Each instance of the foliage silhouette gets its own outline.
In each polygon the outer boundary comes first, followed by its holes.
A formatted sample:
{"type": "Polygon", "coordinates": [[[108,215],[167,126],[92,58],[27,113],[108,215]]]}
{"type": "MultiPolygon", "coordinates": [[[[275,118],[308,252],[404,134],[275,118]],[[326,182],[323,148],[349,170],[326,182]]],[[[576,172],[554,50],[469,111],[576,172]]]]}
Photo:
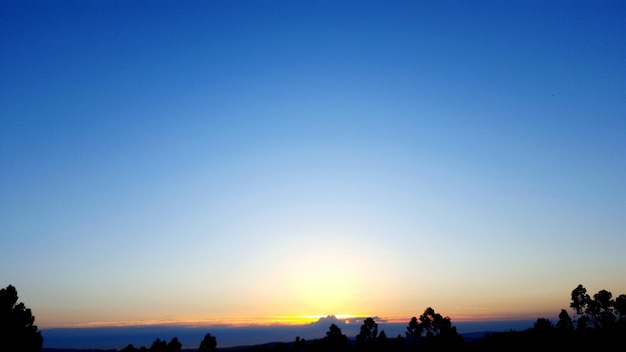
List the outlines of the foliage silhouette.
{"type": "Polygon", "coordinates": [[[562,309],[559,315],[559,320],[556,325],[556,327],[562,330],[572,330],[573,328],[573,323],[571,318],[565,309],[562,309]]]}
{"type": "Polygon", "coordinates": [[[538,318],[534,324],[533,327],[536,331],[546,331],[550,330],[554,327],[552,323],[549,319],[543,318],[538,318]]]}
{"type": "Polygon", "coordinates": [[[329,328],[329,330],[323,340],[323,344],[326,349],[332,351],[341,351],[348,347],[348,341],[347,336],[343,334],[341,330],[336,324],[332,324],[329,328]]]}
{"type": "Polygon", "coordinates": [[[621,294],[616,301],[612,299],[612,293],[606,290],[601,290],[592,297],[587,294],[586,288],[582,285],[578,285],[571,293],[571,297],[572,301],[570,305],[580,317],[577,321],[577,326],[578,330],[584,330],[590,324],[592,328],[609,328],[619,322],[625,321],[625,312],[626,296],[621,294]]]}
{"type": "Polygon", "coordinates": [[[371,317],[367,317],[364,321],[360,329],[360,333],[356,337],[357,345],[363,347],[367,345],[373,345],[377,338],[378,334],[378,324],[371,317]]]}
{"type": "Polygon", "coordinates": [[[198,351],[201,352],[209,352],[216,351],[217,349],[217,342],[216,337],[212,336],[209,332],[204,337],[200,344],[198,351]]]}
{"type": "Polygon", "coordinates": [[[378,336],[376,341],[376,345],[378,349],[386,350],[389,344],[389,340],[384,330],[381,330],[381,331],[378,336]]]}
{"type": "Polygon", "coordinates": [[[414,345],[418,342],[422,335],[423,329],[422,325],[418,322],[416,317],[412,317],[406,329],[407,330],[405,334],[406,338],[409,343],[414,345]]]}
{"type": "Polygon", "coordinates": [[[444,317],[436,312],[429,306],[419,318],[419,323],[416,317],[411,318],[406,329],[406,336],[407,342],[411,345],[427,345],[446,346],[450,347],[462,344],[464,339],[457,332],[456,327],[453,326],[449,317],[444,317]]]}
{"type": "Polygon", "coordinates": [[[295,339],[295,341],[292,345],[292,349],[295,351],[303,351],[307,349],[307,344],[306,340],[298,336],[295,339]]]}
{"type": "Polygon", "coordinates": [[[618,320],[619,321],[626,321],[626,294],[620,294],[615,300],[614,305],[615,313],[617,314],[618,320]]]}
{"type": "Polygon", "coordinates": [[[132,344],[130,344],[128,345],[124,348],[119,351],[121,352],[133,352],[138,350],[134,347],[134,345],[132,344]]]}
{"type": "MultiPolygon", "coordinates": [[[[169,344],[166,340],[158,338],[153,342],[150,348],[147,348],[143,346],[139,348],[134,347],[131,343],[124,348],[119,351],[120,352],[156,352],[180,352],[183,346],[176,336],[170,340],[169,344]]],[[[118,351],[114,349],[109,352],[115,352],[118,351]]]]}
{"type": "Polygon", "coordinates": [[[624,315],[623,305],[626,300],[626,295],[621,295],[613,301],[610,291],[601,290],[592,297],[587,294],[587,290],[582,285],[578,285],[571,293],[571,302],[570,306],[579,316],[575,323],[564,309],[559,313],[559,320],[555,326],[547,319],[539,317],[532,328],[519,332],[513,331],[489,334],[466,349],[470,351],[499,351],[508,349],[529,350],[551,350],[582,351],[608,350],[615,349],[615,346],[624,346],[624,336],[626,336],[626,319],[624,315]]]}
{"type": "Polygon", "coordinates": [[[400,350],[405,348],[406,344],[406,340],[401,334],[397,334],[399,335],[394,339],[390,343],[392,351],[393,350],[400,350]]]}
{"type": "Polygon", "coordinates": [[[16,288],[10,284],[6,288],[0,289],[0,350],[22,351],[26,352],[37,351],[41,351],[43,343],[43,337],[34,322],[35,318],[32,314],[31,309],[25,307],[23,302],[18,303],[18,296],[16,288]]]}
{"type": "Polygon", "coordinates": [[[151,344],[150,351],[159,352],[166,352],[167,350],[167,342],[158,338],[151,344]]]}
{"type": "Polygon", "coordinates": [[[177,337],[174,337],[168,344],[165,340],[161,340],[158,338],[155,340],[149,350],[155,352],[180,352],[181,348],[182,348],[182,344],[179,342],[177,337]]]}
{"type": "Polygon", "coordinates": [[[179,342],[177,337],[174,337],[167,345],[167,351],[170,352],[180,352],[182,347],[182,344],[179,342]]]}

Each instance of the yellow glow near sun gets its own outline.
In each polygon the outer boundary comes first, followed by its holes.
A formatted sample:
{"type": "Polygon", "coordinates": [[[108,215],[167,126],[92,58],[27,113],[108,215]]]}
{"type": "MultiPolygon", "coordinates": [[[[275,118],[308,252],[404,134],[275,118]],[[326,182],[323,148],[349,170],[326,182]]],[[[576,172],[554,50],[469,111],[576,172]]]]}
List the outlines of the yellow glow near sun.
{"type": "Polygon", "coordinates": [[[379,252],[365,243],[352,241],[350,236],[307,234],[305,242],[286,239],[281,245],[281,256],[265,259],[273,263],[266,268],[268,275],[254,283],[256,301],[255,305],[261,305],[262,309],[254,312],[256,317],[253,321],[263,324],[309,324],[333,314],[339,321],[381,313],[371,311],[380,308],[378,302],[382,302],[388,285],[372,287],[373,282],[380,283],[384,281],[384,273],[388,272],[379,252]]]}
{"type": "MultiPolygon", "coordinates": [[[[274,316],[269,319],[272,323],[281,324],[308,324],[316,322],[321,318],[325,318],[329,315],[303,315],[299,316],[274,316]]],[[[356,315],[350,314],[335,314],[335,317],[339,320],[345,320],[356,317],[356,315]]]]}
{"type": "Polygon", "coordinates": [[[280,255],[271,257],[261,257],[264,261],[264,275],[252,278],[245,282],[247,291],[253,290],[255,294],[253,302],[249,299],[242,302],[248,306],[239,313],[244,314],[254,321],[264,324],[308,324],[333,314],[339,321],[365,315],[359,313],[371,312],[382,299],[386,285],[372,289],[371,284],[374,280],[379,283],[385,268],[384,261],[380,261],[375,250],[362,242],[355,243],[344,236],[324,236],[307,234],[305,242],[286,238],[280,245],[280,255]]]}
{"type": "MultiPolygon", "coordinates": [[[[339,312],[354,311],[354,297],[358,296],[362,289],[363,282],[357,269],[358,259],[341,249],[333,248],[306,252],[287,262],[283,268],[283,278],[286,282],[288,298],[298,305],[297,309],[306,312],[327,312],[327,314],[335,314],[339,312]]],[[[320,316],[311,315],[306,317],[319,319],[320,316]]]]}

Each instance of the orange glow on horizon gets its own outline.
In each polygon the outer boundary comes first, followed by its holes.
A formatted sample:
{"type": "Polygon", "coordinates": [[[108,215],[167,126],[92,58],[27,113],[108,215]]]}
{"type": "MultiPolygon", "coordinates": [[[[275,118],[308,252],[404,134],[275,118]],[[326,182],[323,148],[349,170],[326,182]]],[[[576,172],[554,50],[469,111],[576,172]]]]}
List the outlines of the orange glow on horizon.
{"type": "Polygon", "coordinates": [[[308,325],[330,316],[334,316],[339,321],[346,321],[350,319],[368,316],[366,315],[342,314],[334,314],[334,315],[291,315],[260,317],[236,318],[192,319],[186,319],[168,320],[168,319],[154,320],[107,321],[68,324],[48,325],[39,326],[46,328],[85,328],[108,327],[116,327],[174,325],[191,327],[214,326],[228,326],[232,327],[255,326],[288,325],[308,325]]]}
{"type": "MultiPolygon", "coordinates": [[[[419,317],[421,313],[410,316],[402,316],[398,315],[384,316],[361,314],[310,315],[290,315],[246,318],[191,319],[167,320],[168,319],[156,320],[116,321],[88,322],[84,323],[41,326],[43,328],[88,328],[111,327],[154,326],[173,326],[194,327],[217,326],[237,327],[254,326],[291,325],[307,325],[315,323],[322,319],[334,316],[339,322],[349,324],[359,323],[366,317],[378,317],[382,324],[387,323],[408,323],[413,316],[419,317]]],[[[535,319],[539,317],[549,317],[551,314],[528,314],[516,315],[502,314],[458,315],[448,315],[437,312],[445,317],[449,317],[454,325],[455,322],[482,321],[522,320],[531,319],[535,319]]]]}

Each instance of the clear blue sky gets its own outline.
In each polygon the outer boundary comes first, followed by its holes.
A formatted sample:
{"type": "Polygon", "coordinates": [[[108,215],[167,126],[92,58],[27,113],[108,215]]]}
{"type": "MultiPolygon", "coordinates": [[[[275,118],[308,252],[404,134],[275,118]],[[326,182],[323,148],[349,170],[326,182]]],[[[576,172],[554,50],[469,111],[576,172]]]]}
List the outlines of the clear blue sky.
{"type": "Polygon", "coordinates": [[[569,305],[569,292],[581,283],[592,293],[604,288],[616,294],[626,293],[626,4],[618,1],[2,1],[0,11],[0,285],[13,284],[41,326],[170,321],[280,321],[337,314],[404,319],[421,313],[428,306],[453,319],[511,318],[555,314],[569,305]]]}

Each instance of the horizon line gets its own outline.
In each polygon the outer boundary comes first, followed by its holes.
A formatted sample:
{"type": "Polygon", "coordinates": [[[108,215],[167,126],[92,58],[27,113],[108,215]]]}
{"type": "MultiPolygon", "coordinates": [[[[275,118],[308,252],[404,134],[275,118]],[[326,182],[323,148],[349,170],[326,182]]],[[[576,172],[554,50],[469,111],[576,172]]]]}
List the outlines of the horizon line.
{"type": "MultiPolygon", "coordinates": [[[[385,316],[360,314],[330,314],[324,315],[276,316],[249,318],[178,319],[161,319],[118,321],[104,321],[40,326],[39,329],[71,329],[145,327],[174,327],[174,326],[191,328],[212,327],[228,327],[232,328],[243,327],[299,326],[308,326],[323,322],[325,320],[330,320],[347,325],[359,324],[365,319],[371,317],[379,324],[390,324],[407,323],[414,317],[419,317],[419,315],[406,316],[390,315],[385,316]]],[[[457,322],[487,322],[532,320],[540,318],[546,318],[546,315],[537,314],[503,315],[467,315],[445,316],[450,318],[453,325],[457,322]]],[[[554,312],[548,317],[557,316],[554,312]]]]}

